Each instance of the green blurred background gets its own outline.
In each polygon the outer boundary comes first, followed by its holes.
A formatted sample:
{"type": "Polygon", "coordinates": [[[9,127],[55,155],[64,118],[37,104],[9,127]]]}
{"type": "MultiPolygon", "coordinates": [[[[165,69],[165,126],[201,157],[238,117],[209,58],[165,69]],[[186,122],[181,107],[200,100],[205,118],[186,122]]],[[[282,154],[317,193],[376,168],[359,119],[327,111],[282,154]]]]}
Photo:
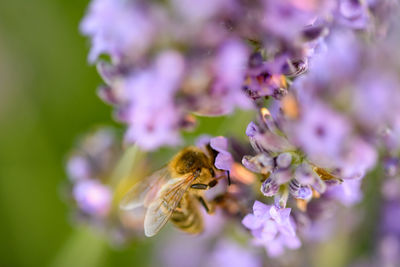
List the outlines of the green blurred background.
{"type": "MultiPolygon", "coordinates": [[[[65,156],[75,142],[78,136],[99,124],[115,125],[111,117],[111,109],[95,96],[96,88],[101,82],[95,68],[87,64],[88,40],[79,34],[78,25],[88,5],[89,0],[38,0],[34,1],[20,0],[0,0],[0,238],[0,266],[145,266],[152,246],[151,241],[146,241],[122,250],[113,248],[98,234],[84,227],[73,227],[69,216],[67,204],[61,199],[61,187],[66,178],[64,170],[65,156]]],[[[361,242],[353,251],[354,256],[362,255],[371,249],[374,235],[364,235],[373,232],[378,211],[377,190],[368,190],[376,187],[376,179],[371,179],[367,186],[367,200],[368,210],[366,223],[360,229],[359,238],[361,242]]],[[[336,236],[336,241],[319,248],[316,262],[324,262],[324,266],[341,266],[345,261],[349,243],[346,234],[336,236]]],[[[242,132],[248,121],[248,114],[247,119],[241,120],[240,124],[234,123],[236,130],[242,132]]],[[[220,120],[214,120],[211,124],[221,129],[220,120]]],[[[202,124],[200,131],[209,130],[210,124],[202,124]]]]}

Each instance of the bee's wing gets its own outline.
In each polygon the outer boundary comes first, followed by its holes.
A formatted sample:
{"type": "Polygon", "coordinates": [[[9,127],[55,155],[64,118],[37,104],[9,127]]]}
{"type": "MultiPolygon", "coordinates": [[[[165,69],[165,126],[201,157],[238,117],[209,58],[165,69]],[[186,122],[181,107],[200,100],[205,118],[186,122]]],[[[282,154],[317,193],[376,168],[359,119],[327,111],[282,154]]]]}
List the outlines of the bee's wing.
{"type": "Polygon", "coordinates": [[[150,176],[144,179],[133,186],[123,198],[120,203],[120,208],[124,210],[128,210],[136,208],[142,206],[147,206],[149,202],[153,201],[159,191],[165,183],[167,183],[170,178],[169,172],[167,167],[165,167],[155,172],[150,176]]]}
{"type": "Polygon", "coordinates": [[[165,185],[159,193],[155,201],[152,202],[148,207],[145,218],[144,225],[145,235],[150,237],[153,236],[159,232],[161,228],[165,225],[176,208],[181,200],[183,196],[197,175],[192,174],[185,177],[172,179],[165,185]]]}

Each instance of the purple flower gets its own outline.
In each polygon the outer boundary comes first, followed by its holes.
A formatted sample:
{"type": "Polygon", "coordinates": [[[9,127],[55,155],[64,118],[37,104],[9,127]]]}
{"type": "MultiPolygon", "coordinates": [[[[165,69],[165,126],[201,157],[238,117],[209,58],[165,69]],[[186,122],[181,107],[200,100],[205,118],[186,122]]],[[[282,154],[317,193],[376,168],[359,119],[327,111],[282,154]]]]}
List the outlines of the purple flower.
{"type": "Polygon", "coordinates": [[[171,231],[165,238],[158,240],[161,242],[156,242],[156,249],[158,256],[157,262],[153,262],[152,266],[160,266],[171,267],[175,266],[190,267],[197,267],[208,266],[205,264],[209,262],[206,260],[213,255],[214,249],[209,250],[213,245],[213,241],[216,240],[225,225],[225,220],[221,213],[218,209],[215,214],[211,216],[203,211],[202,216],[204,220],[204,232],[200,235],[196,235],[196,236],[184,234],[178,231],[171,231]],[[193,249],[193,244],[196,244],[196,249],[193,249]]]}
{"type": "Polygon", "coordinates": [[[252,63],[253,58],[260,54],[253,54],[250,58],[250,66],[246,74],[246,79],[244,83],[244,89],[251,98],[255,99],[260,98],[266,96],[271,96],[277,99],[279,99],[287,93],[287,84],[285,76],[284,77],[283,72],[287,72],[286,69],[288,65],[289,58],[285,56],[282,56],[276,59],[269,61],[264,61],[260,55],[259,63],[252,63]]]}
{"type": "Polygon", "coordinates": [[[313,23],[317,18],[318,12],[317,8],[320,8],[311,1],[302,1],[302,2],[287,0],[282,1],[270,0],[264,0],[265,8],[262,24],[267,29],[278,36],[286,38],[290,40],[298,38],[304,27],[313,23]]]}
{"type": "Polygon", "coordinates": [[[251,267],[261,267],[262,265],[261,258],[247,248],[227,239],[217,241],[219,242],[216,245],[210,258],[206,259],[206,264],[203,266],[207,266],[214,267],[221,266],[244,267],[242,266],[251,267]]]}
{"type": "Polygon", "coordinates": [[[362,200],[363,194],[361,190],[361,185],[362,179],[356,179],[348,180],[350,179],[346,179],[339,185],[333,186],[326,192],[328,196],[332,197],[342,203],[343,205],[350,206],[354,205],[358,203],[362,200]]]}
{"type": "Polygon", "coordinates": [[[400,248],[400,242],[399,238],[395,235],[391,235],[389,234],[384,236],[383,236],[379,243],[378,247],[379,251],[378,250],[379,256],[379,260],[378,264],[381,266],[399,266],[400,262],[400,256],[399,258],[400,248]]]}
{"type": "Polygon", "coordinates": [[[340,85],[355,76],[359,68],[360,52],[360,44],[352,31],[343,31],[335,30],[323,41],[317,46],[316,51],[309,60],[309,72],[305,76],[306,80],[311,78],[311,84],[308,85],[308,89],[304,88],[305,95],[313,87],[317,87],[313,90],[319,90],[319,93],[325,93],[330,92],[337,93],[340,88],[340,85]]]}
{"type": "Polygon", "coordinates": [[[171,0],[174,10],[181,16],[185,19],[185,21],[191,25],[204,23],[223,10],[228,8],[233,5],[234,5],[233,1],[229,0],[206,0],[199,2],[195,6],[191,0],[171,0]]]}
{"type": "Polygon", "coordinates": [[[281,152],[292,151],[296,148],[283,136],[277,134],[271,131],[266,131],[262,132],[260,128],[253,122],[250,122],[246,129],[246,133],[249,138],[251,144],[254,149],[258,152],[266,151],[277,152],[281,152]]]}
{"type": "Polygon", "coordinates": [[[361,29],[366,28],[370,20],[369,15],[369,11],[367,5],[364,1],[354,0],[340,0],[338,7],[338,21],[343,24],[350,27],[357,29],[361,29]]]}
{"type": "Polygon", "coordinates": [[[83,156],[75,155],[77,156],[73,156],[68,160],[67,165],[67,171],[69,178],[73,181],[81,180],[85,179],[90,178],[91,174],[91,168],[89,163],[85,157],[83,156]]]}
{"type": "Polygon", "coordinates": [[[290,215],[291,208],[279,208],[275,206],[266,205],[256,200],[253,207],[253,214],[248,214],[243,218],[242,223],[246,228],[250,229],[254,238],[254,244],[264,246],[266,249],[270,257],[277,257],[283,254],[285,248],[292,249],[298,249],[301,245],[300,240],[297,238],[295,230],[295,224],[290,215]]]}
{"type": "Polygon", "coordinates": [[[304,151],[311,160],[319,164],[326,165],[333,159],[337,159],[341,155],[343,144],[347,139],[351,129],[350,123],[342,116],[326,106],[325,105],[313,102],[315,103],[305,106],[302,110],[302,116],[295,128],[293,134],[293,138],[296,142],[304,151]]]}
{"type": "Polygon", "coordinates": [[[248,58],[248,49],[243,42],[235,39],[230,39],[221,44],[216,50],[216,54],[214,58],[207,58],[203,67],[200,62],[192,62],[201,67],[194,67],[188,72],[186,84],[192,84],[190,88],[184,90],[191,94],[195,93],[196,100],[197,104],[193,111],[201,115],[212,116],[217,116],[232,113],[235,107],[243,109],[249,109],[253,107],[251,100],[247,97],[242,89],[242,86],[245,76],[248,58]],[[203,93],[198,95],[197,90],[203,93]]]}
{"type": "Polygon", "coordinates": [[[400,93],[398,89],[400,84],[397,78],[391,75],[394,75],[388,71],[383,72],[380,69],[372,68],[364,71],[355,86],[353,92],[351,108],[352,113],[355,115],[357,120],[368,130],[373,131],[377,131],[378,128],[383,128],[385,124],[390,127],[395,124],[396,116],[395,114],[400,114],[400,93]],[[371,112],[371,107],[373,107],[373,112],[371,112]]]}
{"type": "Polygon", "coordinates": [[[219,137],[211,138],[210,141],[210,145],[214,150],[218,152],[218,154],[215,159],[215,167],[216,167],[221,170],[225,170],[230,171],[232,167],[234,161],[232,156],[228,151],[228,141],[229,140],[224,137],[220,136],[219,137]]]}
{"type": "Polygon", "coordinates": [[[149,14],[142,8],[138,4],[134,4],[129,1],[115,0],[92,0],[88,13],[81,23],[81,29],[82,33],[91,37],[92,45],[89,56],[89,61],[92,63],[97,60],[100,54],[105,53],[110,55],[115,63],[121,61],[123,56],[133,57],[137,57],[146,51],[154,36],[155,32],[155,28],[149,14]]]}
{"type": "Polygon", "coordinates": [[[398,177],[393,177],[395,178],[388,176],[383,183],[381,190],[381,192],[385,200],[389,201],[399,199],[400,197],[400,179],[396,178],[398,177]]]}
{"type": "Polygon", "coordinates": [[[287,138],[264,107],[261,112],[262,118],[261,126],[259,126],[252,122],[247,128],[246,133],[249,137],[251,145],[258,154],[254,156],[245,155],[242,160],[242,164],[251,171],[265,175],[266,179],[261,186],[261,191],[265,196],[270,197],[274,196],[277,203],[282,207],[286,207],[289,195],[297,199],[309,201],[313,198],[313,190],[321,194],[325,192],[327,186],[334,185],[341,182],[341,179],[333,175],[327,170],[318,166],[301,151],[291,144],[287,138]]]}
{"type": "Polygon", "coordinates": [[[361,178],[370,170],[375,166],[378,157],[376,149],[370,144],[360,138],[351,138],[347,143],[343,154],[338,163],[338,170],[341,177],[345,179],[361,178]]]}
{"type": "Polygon", "coordinates": [[[111,207],[112,194],[110,189],[96,180],[84,180],[79,182],[74,186],[73,193],[74,197],[80,209],[86,213],[93,216],[98,217],[102,217],[107,216],[109,211],[111,207]]]}
{"type": "Polygon", "coordinates": [[[180,141],[179,128],[179,124],[183,117],[174,102],[174,95],[178,89],[179,83],[184,71],[184,64],[183,59],[179,53],[172,51],[168,51],[160,54],[152,67],[146,70],[133,73],[125,82],[122,88],[128,102],[127,120],[129,127],[125,137],[128,142],[135,142],[144,149],[151,150],[163,145],[177,145],[180,141]]]}
{"type": "MultiPolygon", "coordinates": [[[[214,90],[218,92],[213,92],[213,94],[226,93],[225,100],[220,103],[223,104],[229,103],[232,106],[237,105],[242,108],[251,108],[252,106],[250,101],[244,94],[241,89],[243,83],[246,66],[248,59],[248,52],[246,46],[241,42],[237,40],[230,40],[223,45],[218,54],[215,62],[214,69],[217,79],[214,90]]],[[[225,109],[227,113],[231,113],[232,109],[228,107],[225,109]]]]}

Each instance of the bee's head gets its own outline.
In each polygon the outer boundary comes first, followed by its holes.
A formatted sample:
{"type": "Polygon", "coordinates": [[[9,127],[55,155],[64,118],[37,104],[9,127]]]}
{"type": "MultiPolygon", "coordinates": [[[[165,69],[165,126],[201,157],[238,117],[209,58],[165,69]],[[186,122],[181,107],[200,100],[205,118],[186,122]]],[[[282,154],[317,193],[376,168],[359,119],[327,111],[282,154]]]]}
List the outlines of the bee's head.
{"type": "Polygon", "coordinates": [[[171,169],[175,171],[177,174],[181,175],[189,173],[195,173],[196,171],[200,171],[204,168],[209,168],[209,161],[205,153],[200,150],[193,147],[188,147],[183,150],[174,157],[170,164],[171,169]]]}

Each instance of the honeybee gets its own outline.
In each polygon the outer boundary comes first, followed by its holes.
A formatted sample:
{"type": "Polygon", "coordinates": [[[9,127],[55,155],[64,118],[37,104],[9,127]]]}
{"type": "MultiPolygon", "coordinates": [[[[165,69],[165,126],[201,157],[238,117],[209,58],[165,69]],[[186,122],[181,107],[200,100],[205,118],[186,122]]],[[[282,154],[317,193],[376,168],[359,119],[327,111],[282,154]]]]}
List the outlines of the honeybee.
{"type": "Polygon", "coordinates": [[[219,170],[214,167],[215,152],[208,146],[207,153],[196,147],[191,146],[182,150],[174,156],[167,166],[157,171],[147,178],[135,185],[124,197],[121,202],[120,207],[125,210],[129,210],[143,206],[147,209],[145,214],[144,225],[144,231],[146,236],[150,237],[156,235],[169,220],[178,228],[185,232],[193,234],[200,233],[203,229],[203,222],[199,207],[199,203],[204,207],[207,213],[212,213],[215,208],[212,202],[205,200],[204,191],[217,185],[218,179],[214,174],[219,170]]]}

